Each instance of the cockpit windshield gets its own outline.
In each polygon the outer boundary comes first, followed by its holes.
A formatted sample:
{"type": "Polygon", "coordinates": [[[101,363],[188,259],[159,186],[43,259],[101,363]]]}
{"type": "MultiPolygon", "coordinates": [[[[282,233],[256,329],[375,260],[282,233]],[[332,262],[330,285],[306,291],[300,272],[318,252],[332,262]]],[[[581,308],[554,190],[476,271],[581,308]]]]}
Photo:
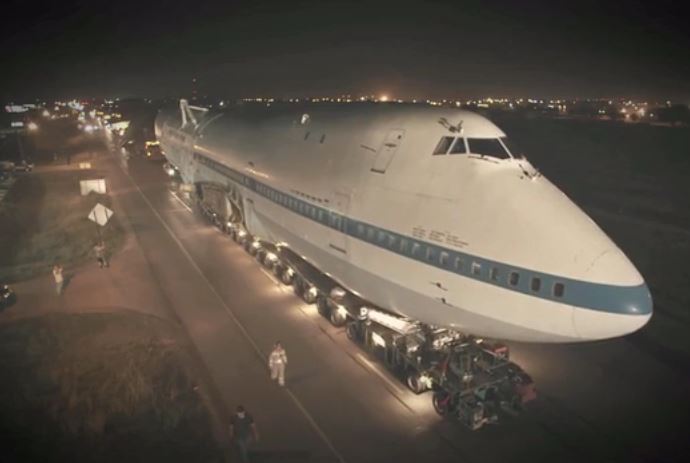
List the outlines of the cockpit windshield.
{"type": "Polygon", "coordinates": [[[471,154],[475,154],[483,156],[488,156],[500,159],[510,159],[510,154],[503,145],[499,139],[495,138],[467,138],[469,151],[471,154]]]}
{"type": "Polygon", "coordinates": [[[511,139],[510,141],[507,137],[503,137],[499,140],[501,140],[503,144],[509,151],[513,158],[519,159],[523,159],[525,158],[523,150],[511,139]]]}

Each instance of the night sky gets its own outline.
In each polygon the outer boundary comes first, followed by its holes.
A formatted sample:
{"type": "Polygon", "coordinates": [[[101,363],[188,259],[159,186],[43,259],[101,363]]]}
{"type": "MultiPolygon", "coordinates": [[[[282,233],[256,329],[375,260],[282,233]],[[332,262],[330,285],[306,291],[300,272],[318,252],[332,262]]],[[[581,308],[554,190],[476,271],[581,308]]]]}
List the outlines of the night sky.
{"type": "Polygon", "coordinates": [[[125,0],[121,1],[8,1],[2,3],[2,74],[0,78],[0,99],[25,101],[30,98],[128,96],[173,97],[190,96],[195,75],[199,93],[230,98],[260,96],[288,97],[350,94],[387,94],[396,98],[466,98],[487,96],[564,97],[625,97],[690,102],[690,27],[681,5],[685,2],[653,1],[462,1],[436,1],[354,2],[323,0],[318,2],[200,1],[125,0]]]}

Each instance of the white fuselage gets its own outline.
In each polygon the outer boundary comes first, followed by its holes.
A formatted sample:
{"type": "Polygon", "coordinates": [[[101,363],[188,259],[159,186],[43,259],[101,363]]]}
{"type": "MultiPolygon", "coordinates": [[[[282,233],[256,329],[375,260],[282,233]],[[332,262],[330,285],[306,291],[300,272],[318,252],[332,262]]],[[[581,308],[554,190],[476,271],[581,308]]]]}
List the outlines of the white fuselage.
{"type": "Polygon", "coordinates": [[[180,126],[180,118],[171,113],[159,114],[156,130],[168,160],[177,167],[186,183],[214,183],[240,194],[246,229],[258,238],[286,245],[353,292],[379,306],[429,324],[446,326],[493,338],[540,342],[566,342],[608,338],[629,333],[644,325],[651,316],[651,298],[640,274],[612,241],[580,209],[524,159],[508,151],[504,133],[485,118],[466,111],[391,104],[371,105],[240,107],[221,113],[207,113],[197,128],[180,126]],[[488,140],[506,151],[498,155],[473,152],[488,140]],[[448,136],[447,154],[439,147],[448,136]],[[460,144],[456,154],[449,153],[456,142],[460,144]]]}

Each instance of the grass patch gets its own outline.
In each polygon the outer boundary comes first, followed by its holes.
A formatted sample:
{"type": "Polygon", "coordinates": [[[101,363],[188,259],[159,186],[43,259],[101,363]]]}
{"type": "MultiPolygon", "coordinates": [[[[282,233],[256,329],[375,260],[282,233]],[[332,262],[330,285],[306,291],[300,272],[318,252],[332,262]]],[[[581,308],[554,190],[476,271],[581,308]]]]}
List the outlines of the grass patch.
{"type": "MultiPolygon", "coordinates": [[[[94,171],[58,171],[43,173],[33,173],[19,177],[0,206],[0,269],[0,280],[13,282],[49,272],[55,263],[60,263],[64,266],[75,266],[94,256],[92,250],[97,240],[96,225],[87,218],[88,212],[99,202],[113,209],[111,199],[108,195],[92,193],[87,196],[80,196],[79,180],[99,176],[94,171]]],[[[117,251],[124,242],[124,231],[116,214],[106,226],[101,228],[103,238],[110,253],[117,251]]]]}
{"type": "Polygon", "coordinates": [[[0,415],[0,433],[4,457],[9,457],[9,461],[145,461],[196,462],[219,461],[220,451],[212,436],[209,415],[190,378],[183,342],[175,329],[164,320],[131,312],[102,314],[54,314],[0,325],[0,405],[3,411],[0,415]]]}

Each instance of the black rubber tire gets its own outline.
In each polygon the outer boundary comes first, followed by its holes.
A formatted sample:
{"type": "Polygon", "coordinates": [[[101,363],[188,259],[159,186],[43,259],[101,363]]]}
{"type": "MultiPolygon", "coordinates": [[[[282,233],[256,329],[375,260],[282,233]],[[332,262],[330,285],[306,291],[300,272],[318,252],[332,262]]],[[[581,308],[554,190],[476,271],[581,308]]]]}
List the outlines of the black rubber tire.
{"type": "Polygon", "coordinates": [[[419,372],[413,370],[409,370],[406,379],[406,383],[409,389],[414,393],[418,395],[427,390],[426,386],[421,382],[420,376],[419,372]]]}
{"type": "Polygon", "coordinates": [[[346,324],[348,320],[347,316],[344,316],[336,309],[331,308],[329,316],[329,320],[333,326],[337,327],[341,327],[345,325],[346,324]]]}
{"type": "Polygon", "coordinates": [[[302,281],[300,277],[296,276],[293,279],[292,284],[293,290],[296,295],[301,297],[304,291],[302,281]]]}
{"type": "Polygon", "coordinates": [[[352,341],[356,343],[361,343],[361,337],[358,330],[356,322],[352,322],[346,325],[346,334],[348,338],[352,341]]]}
{"type": "Polygon", "coordinates": [[[326,317],[328,316],[330,312],[330,308],[328,306],[327,301],[325,297],[321,295],[320,294],[317,298],[316,303],[317,310],[322,316],[326,317]]]}
{"type": "Polygon", "coordinates": [[[432,404],[435,410],[440,416],[444,417],[448,417],[452,413],[453,409],[452,405],[450,403],[449,393],[444,390],[435,391],[432,397],[432,404]]]}
{"type": "Polygon", "coordinates": [[[281,274],[280,279],[284,285],[291,285],[295,277],[294,273],[290,274],[287,270],[288,270],[288,267],[283,267],[280,272],[281,274]]]}
{"type": "Polygon", "coordinates": [[[306,304],[311,304],[315,303],[318,296],[318,291],[314,295],[310,290],[312,286],[308,285],[305,284],[303,290],[302,294],[302,298],[306,304]]]}
{"type": "Polygon", "coordinates": [[[282,281],[282,273],[284,269],[283,265],[278,261],[276,261],[272,268],[272,273],[273,273],[275,277],[282,281]]]}

